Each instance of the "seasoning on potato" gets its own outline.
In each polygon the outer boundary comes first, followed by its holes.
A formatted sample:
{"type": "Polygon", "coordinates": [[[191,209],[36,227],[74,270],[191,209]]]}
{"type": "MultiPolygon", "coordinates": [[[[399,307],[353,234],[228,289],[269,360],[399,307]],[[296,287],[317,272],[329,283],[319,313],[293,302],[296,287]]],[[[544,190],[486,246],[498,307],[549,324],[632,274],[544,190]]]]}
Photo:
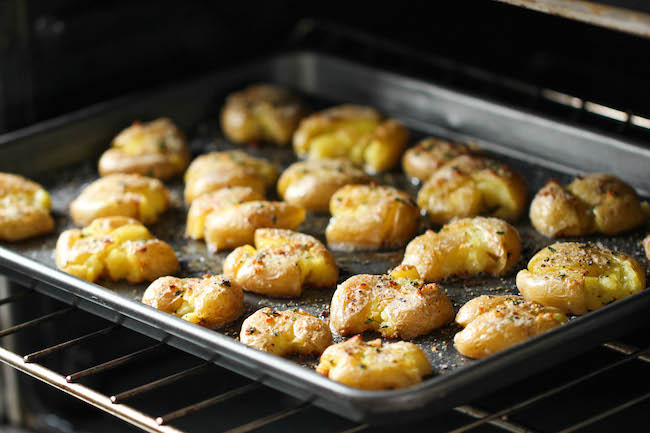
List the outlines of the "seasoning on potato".
{"type": "Polygon", "coordinates": [[[431,175],[445,164],[455,158],[462,155],[469,155],[471,152],[470,148],[464,144],[451,142],[440,138],[427,137],[405,152],[402,158],[402,167],[407,176],[412,180],[420,182],[426,181],[431,175]]]}
{"type": "Polygon", "coordinates": [[[301,295],[305,287],[320,288],[333,287],[336,283],[338,276],[338,270],[333,256],[321,242],[311,236],[289,230],[269,229],[257,229],[254,236],[255,246],[247,245],[235,249],[226,259],[224,263],[224,274],[232,278],[249,291],[271,296],[284,297],[296,297],[301,295]]]}
{"type": "Polygon", "coordinates": [[[146,227],[135,219],[124,217],[106,217],[97,219],[85,228],[67,230],[60,235],[56,247],[56,265],[60,270],[91,282],[104,277],[115,281],[125,279],[132,283],[154,280],[159,277],[172,274],[178,270],[179,263],[173,249],[166,243],[153,237],[146,227]]]}
{"type": "Polygon", "coordinates": [[[571,242],[559,242],[546,247],[533,256],[528,265],[528,269],[522,270],[517,274],[516,285],[526,300],[535,301],[543,305],[555,307],[568,314],[581,315],[637,293],[644,289],[646,285],[644,270],[636,259],[622,252],[616,252],[598,244],[571,242]]]}
{"type": "Polygon", "coordinates": [[[427,281],[438,281],[447,277],[456,275],[469,276],[484,272],[494,275],[504,275],[519,261],[521,250],[521,241],[517,230],[510,224],[497,218],[478,217],[460,219],[446,225],[437,233],[431,229],[414,239],[407,245],[402,263],[415,266],[422,277],[427,281]]]}
{"type": "Polygon", "coordinates": [[[382,343],[380,339],[364,342],[360,336],[356,336],[344,342],[333,345],[327,348],[321,356],[316,371],[330,379],[352,387],[370,390],[383,390],[403,388],[420,383],[424,377],[432,374],[432,369],[424,352],[416,345],[408,342],[382,343]]]}
{"type": "Polygon", "coordinates": [[[160,118],[150,122],[136,122],[121,132],[113,139],[111,148],[104,152],[99,161],[99,172],[101,176],[117,173],[138,174],[149,176],[161,179],[167,179],[182,173],[189,164],[190,154],[185,137],[178,127],[168,118],[160,118]]]}
{"type": "Polygon", "coordinates": [[[239,318],[244,313],[244,297],[242,287],[234,281],[221,275],[205,275],[201,278],[179,278],[167,276],[156,279],[145,291],[142,300],[144,304],[174,315],[192,323],[209,328],[213,328],[223,325],[239,318]]]}
{"type": "Polygon", "coordinates": [[[293,138],[293,146],[297,156],[312,159],[334,158],[345,157],[364,167],[364,169],[372,173],[388,171],[397,165],[403,152],[406,148],[408,140],[408,130],[396,120],[386,119],[376,110],[370,107],[354,105],[341,105],[324,110],[311,115],[302,120],[293,138]]]}
{"type": "Polygon", "coordinates": [[[240,341],[245,344],[256,349],[280,356],[285,356],[294,354],[303,355],[320,355],[326,348],[332,344],[332,335],[326,323],[322,320],[302,310],[294,310],[276,311],[269,308],[261,308],[243,322],[240,334],[240,341]]]}
{"type": "Polygon", "coordinates": [[[459,310],[454,321],[458,324],[464,327],[466,326],[480,315],[501,305],[509,301],[524,301],[523,296],[517,295],[483,295],[472,299],[463,305],[459,310]]]}
{"type": "Polygon", "coordinates": [[[19,241],[51,232],[54,227],[54,221],[50,214],[51,206],[50,194],[40,185],[21,176],[7,173],[0,173],[0,240],[7,241],[19,241]]]}

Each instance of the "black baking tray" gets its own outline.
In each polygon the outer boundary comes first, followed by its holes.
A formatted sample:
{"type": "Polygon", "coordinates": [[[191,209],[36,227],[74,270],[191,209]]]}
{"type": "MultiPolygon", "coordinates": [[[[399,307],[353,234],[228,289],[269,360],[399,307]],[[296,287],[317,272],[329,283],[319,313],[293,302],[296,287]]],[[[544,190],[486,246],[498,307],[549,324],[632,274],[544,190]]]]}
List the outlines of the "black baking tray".
{"type": "MultiPolygon", "coordinates": [[[[54,246],[59,233],[73,225],[67,216],[67,206],[89,182],[97,178],[96,160],[116,133],[135,119],[147,120],[162,116],[172,117],[187,133],[194,153],[234,147],[223,138],[218,127],[218,112],[228,92],[256,82],[274,82],[291,88],[303,96],[313,109],[346,102],[372,105],[405,123],[413,132],[412,141],[426,134],[474,143],[523,172],[533,195],[551,176],[568,182],[573,174],[606,170],[623,178],[645,196],[650,190],[650,151],[638,145],[429,83],[317,53],[293,52],[273,56],[180,85],[115,100],[0,137],[0,171],[21,173],[42,182],[52,194],[57,229],[52,235],[0,247],[0,272],[22,284],[138,331],[356,421],[386,423],[426,415],[472,400],[483,394],[537,372],[649,321],[650,292],[646,291],[578,318],[572,318],[568,324],[483,360],[473,361],[460,356],[450,344],[457,329],[453,323],[413,341],[427,352],[435,374],[418,386],[394,391],[365,391],[346,387],[314,373],[315,358],[284,359],[246,347],[235,340],[242,319],[218,331],[202,328],[139,303],[146,285],[104,282],[102,288],[54,269],[54,246]]],[[[182,202],[182,180],[168,181],[174,204],[163,220],[151,227],[153,233],[173,246],[182,262],[181,276],[198,276],[204,273],[219,273],[226,253],[209,255],[203,243],[183,238],[186,209],[182,202]]],[[[523,238],[523,256],[515,271],[504,278],[481,276],[470,279],[450,279],[441,283],[457,309],[466,301],[481,294],[517,293],[513,278],[535,252],[552,242],[534,231],[525,217],[516,225],[523,238]]],[[[368,253],[334,253],[343,279],[357,273],[382,273],[400,263],[403,250],[368,253]]],[[[275,299],[247,293],[245,316],[262,307],[300,307],[317,315],[326,310],[333,290],[309,290],[298,300],[275,299]]],[[[630,253],[645,262],[640,242],[648,228],[617,237],[589,237],[594,241],[630,253]]],[[[269,158],[283,168],[295,160],[290,149],[249,148],[249,152],[269,158]]],[[[322,239],[328,215],[310,214],[299,230],[322,239]]],[[[417,189],[398,171],[379,176],[376,181],[396,185],[415,195],[417,189]]],[[[423,218],[421,231],[429,226],[423,218]]]]}

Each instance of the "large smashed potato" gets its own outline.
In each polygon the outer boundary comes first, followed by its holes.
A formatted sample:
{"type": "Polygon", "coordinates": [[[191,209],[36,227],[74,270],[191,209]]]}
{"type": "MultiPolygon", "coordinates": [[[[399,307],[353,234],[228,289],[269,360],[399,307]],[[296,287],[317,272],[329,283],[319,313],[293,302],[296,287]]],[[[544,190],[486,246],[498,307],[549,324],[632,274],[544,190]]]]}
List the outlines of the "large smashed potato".
{"type": "Polygon", "coordinates": [[[150,224],[156,222],[160,214],[168,208],[170,196],[169,192],[162,182],[157,179],[138,175],[126,174],[112,174],[101,178],[87,186],[79,196],[70,204],[70,213],[74,223],[80,226],[88,225],[96,218],[112,216],[123,216],[136,219],[145,224],[150,224]]]}
{"type": "Polygon", "coordinates": [[[362,184],[367,183],[371,180],[364,171],[351,161],[343,158],[331,159],[309,160],[294,163],[283,172],[278,181],[277,187],[279,195],[286,201],[303,207],[312,211],[324,212],[328,210],[330,199],[337,190],[348,184],[362,184]]]}
{"type": "Polygon", "coordinates": [[[226,187],[243,186],[252,188],[258,194],[264,197],[266,189],[272,185],[277,178],[277,171],[274,165],[265,159],[253,157],[242,151],[234,150],[233,151],[213,152],[202,155],[193,160],[185,174],[185,190],[184,195],[186,203],[190,204],[196,198],[206,193],[218,190],[226,187]]]}
{"type": "Polygon", "coordinates": [[[112,280],[126,279],[131,283],[138,283],[144,281],[152,281],[159,277],[171,274],[178,270],[179,263],[173,249],[166,243],[153,237],[146,227],[136,220],[125,217],[107,217],[97,219],[85,228],[67,230],[60,235],[56,247],[56,264],[59,269],[80,278],[93,282],[101,278],[108,278],[112,280]]]}
{"type": "Polygon", "coordinates": [[[400,266],[387,275],[355,275],[339,285],[332,299],[330,311],[330,328],[341,335],[350,335],[370,331],[377,331],[387,338],[396,338],[411,339],[419,335],[425,334],[449,322],[453,317],[453,308],[450,300],[436,284],[425,284],[413,266],[400,266]]]}
{"type": "Polygon", "coordinates": [[[51,201],[49,193],[40,185],[21,176],[7,173],[0,173],[0,240],[9,241],[18,241],[48,233],[54,229],[54,221],[50,215],[51,201]]]}
{"type": "Polygon", "coordinates": [[[255,247],[248,245],[235,249],[226,259],[224,263],[224,274],[234,279],[243,286],[246,290],[271,296],[285,297],[300,296],[305,287],[323,288],[335,286],[338,276],[338,270],[333,256],[321,242],[311,236],[289,230],[269,229],[257,229],[255,233],[255,247]]]}
{"type": "Polygon", "coordinates": [[[270,308],[261,308],[243,322],[240,334],[240,341],[248,346],[280,356],[295,354],[304,355],[320,355],[332,342],[332,335],[326,323],[322,320],[302,310],[275,311],[270,308]]]}
{"type": "Polygon", "coordinates": [[[334,158],[345,157],[361,165],[370,172],[380,172],[389,170],[397,164],[406,147],[408,140],[408,130],[396,120],[386,119],[375,109],[368,107],[353,105],[342,105],[318,112],[302,120],[293,138],[293,146],[297,156],[312,159],[334,158]]]}
{"type": "Polygon", "coordinates": [[[650,205],[646,202],[641,203],[634,189],[623,181],[609,174],[592,174],[576,178],[566,189],[556,180],[549,181],[536,195],[531,204],[530,217],[533,226],[542,234],[553,237],[566,236],[584,236],[597,232],[614,235],[636,228],[650,217],[650,205]]]}
{"type": "Polygon", "coordinates": [[[322,354],[316,371],[330,379],[352,387],[370,390],[382,390],[402,388],[414,385],[421,382],[424,377],[431,374],[432,370],[428,360],[422,349],[412,343],[407,342],[383,343],[378,339],[368,342],[364,342],[359,335],[344,342],[330,346],[322,354]]]}
{"type": "Polygon", "coordinates": [[[600,308],[610,303],[632,295],[646,288],[645,272],[637,260],[625,253],[612,251],[605,247],[591,243],[557,242],[536,253],[528,264],[528,268],[519,272],[516,279],[517,286],[526,300],[535,301],[543,305],[555,307],[568,314],[580,315],[600,308]]]}
{"type": "Polygon", "coordinates": [[[221,275],[206,275],[201,278],[179,278],[167,276],[156,279],[145,291],[142,299],[143,303],[191,322],[207,328],[215,328],[237,319],[244,313],[244,297],[242,287],[234,281],[221,275]]]}
{"type": "Polygon", "coordinates": [[[429,217],[433,223],[442,225],[456,218],[468,217],[480,215],[488,215],[512,221],[516,220],[524,210],[527,199],[527,189],[524,179],[505,164],[479,156],[462,155],[450,161],[432,175],[425,183],[419,192],[417,198],[417,202],[420,207],[426,210],[429,217]]]}
{"type": "Polygon", "coordinates": [[[221,125],[225,134],[230,140],[241,143],[262,141],[283,145],[288,144],[301,118],[305,115],[306,111],[299,100],[287,90],[271,85],[255,85],[229,95],[221,114],[221,125]]]}
{"type": "Polygon", "coordinates": [[[326,229],[326,236],[328,244],[331,248],[350,251],[359,250],[375,250],[383,248],[396,248],[403,245],[414,236],[417,230],[419,221],[419,210],[413,199],[405,192],[389,186],[363,185],[346,185],[335,193],[330,200],[330,210],[332,217],[326,229]]]}
{"type": "Polygon", "coordinates": [[[445,164],[455,158],[462,155],[467,155],[471,153],[470,148],[464,144],[451,142],[440,138],[429,137],[420,141],[413,147],[407,150],[402,157],[402,166],[404,171],[409,178],[418,180],[422,182],[426,181],[431,175],[445,164]]]}
{"type": "Polygon", "coordinates": [[[446,225],[437,233],[430,230],[412,240],[407,246],[404,255],[403,264],[415,266],[422,277],[427,281],[437,281],[453,275],[469,276],[484,272],[494,275],[504,275],[519,260],[522,247],[520,237],[516,229],[508,223],[498,218],[480,217],[460,219],[446,225]]]}
{"type": "Polygon", "coordinates": [[[184,135],[170,119],[160,118],[149,123],[135,122],[116,136],[112,143],[112,148],[104,152],[99,161],[99,172],[102,177],[114,173],[140,174],[162,179],[166,179],[176,175],[182,173],[189,164],[190,154],[184,135]]]}
{"type": "Polygon", "coordinates": [[[488,300],[477,298],[470,301],[459,310],[459,315],[475,316],[455,320],[466,327],[454,336],[454,345],[461,354],[474,359],[483,358],[559,326],[567,322],[569,318],[557,308],[544,306],[532,301],[526,301],[509,296],[495,297],[488,300]],[[481,314],[471,314],[482,312],[481,314]]]}

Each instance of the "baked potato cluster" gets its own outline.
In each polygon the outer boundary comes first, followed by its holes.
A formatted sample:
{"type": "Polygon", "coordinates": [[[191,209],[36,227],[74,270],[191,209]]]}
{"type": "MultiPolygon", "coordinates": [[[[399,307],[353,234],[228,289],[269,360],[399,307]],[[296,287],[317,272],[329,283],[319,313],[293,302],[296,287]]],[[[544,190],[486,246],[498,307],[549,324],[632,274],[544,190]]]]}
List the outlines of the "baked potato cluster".
{"type": "Polygon", "coordinates": [[[467,145],[452,142],[439,138],[427,137],[416,144],[405,152],[402,158],[402,167],[404,172],[410,179],[420,182],[424,182],[436,171],[448,162],[461,155],[468,155],[472,152],[467,145]]]}
{"type": "Polygon", "coordinates": [[[21,176],[7,173],[0,173],[0,240],[7,241],[19,241],[51,232],[54,227],[54,221],[50,214],[51,206],[50,194],[40,185],[21,176]]]}

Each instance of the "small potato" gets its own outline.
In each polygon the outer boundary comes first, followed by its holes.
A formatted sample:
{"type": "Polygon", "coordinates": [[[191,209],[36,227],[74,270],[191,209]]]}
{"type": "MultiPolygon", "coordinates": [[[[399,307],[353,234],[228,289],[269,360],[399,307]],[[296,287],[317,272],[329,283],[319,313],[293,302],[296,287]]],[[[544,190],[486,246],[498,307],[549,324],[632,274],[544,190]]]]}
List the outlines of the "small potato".
{"type": "Polygon", "coordinates": [[[547,236],[579,236],[588,235],[595,230],[593,218],[589,205],[567,190],[555,180],[551,180],[538,192],[531,203],[530,210],[530,217],[532,225],[541,233],[547,236]]]}
{"type": "Polygon", "coordinates": [[[650,235],[648,235],[642,242],[643,245],[646,253],[647,258],[650,260],[650,235]]]}
{"type": "Polygon", "coordinates": [[[522,176],[513,171],[506,165],[483,157],[464,155],[453,159],[433,174],[425,183],[419,192],[417,198],[417,202],[420,207],[426,210],[431,221],[435,224],[443,225],[455,218],[469,217],[484,214],[512,221],[516,220],[524,210],[527,199],[527,188],[522,176]]]}
{"type": "Polygon", "coordinates": [[[51,202],[49,193],[40,185],[21,176],[7,173],[0,173],[0,240],[7,241],[18,241],[48,233],[54,229],[54,221],[50,214],[51,202]]]}
{"type": "Polygon", "coordinates": [[[306,355],[320,355],[326,348],[332,344],[332,335],[326,323],[322,320],[301,310],[275,311],[269,308],[261,308],[243,322],[240,334],[240,342],[254,348],[280,356],[285,356],[293,354],[306,355]]]}
{"type": "Polygon", "coordinates": [[[508,272],[515,263],[519,261],[521,250],[521,242],[520,237],[516,229],[508,223],[497,218],[478,217],[460,219],[446,225],[437,233],[430,230],[412,240],[406,247],[404,258],[402,263],[415,266],[422,277],[427,281],[437,281],[453,275],[469,276],[484,272],[494,275],[502,275],[508,272]]]}
{"type": "Polygon", "coordinates": [[[302,117],[306,114],[306,110],[298,99],[288,91],[276,86],[259,84],[231,94],[227,97],[225,105],[221,113],[221,126],[226,136],[231,140],[238,143],[255,142],[269,142],[281,145],[288,144],[302,117]]]}
{"type": "Polygon", "coordinates": [[[131,284],[146,281],[152,281],[161,276],[172,274],[179,269],[179,263],[173,249],[166,243],[153,237],[143,224],[136,220],[125,217],[106,217],[97,219],[85,228],[67,230],[60,235],[56,247],[56,264],[59,269],[80,278],[93,282],[101,278],[107,278],[114,280],[127,279],[131,284]]]}
{"type": "Polygon", "coordinates": [[[356,164],[346,159],[332,159],[313,160],[297,162],[288,167],[279,178],[277,187],[279,195],[287,202],[301,206],[311,211],[322,212],[328,211],[330,199],[337,190],[346,185],[369,183],[371,179],[356,164]]]}
{"type": "Polygon", "coordinates": [[[339,285],[332,299],[330,311],[330,326],[333,331],[343,335],[350,335],[370,331],[380,332],[383,337],[409,339],[429,332],[449,322],[453,317],[453,308],[451,302],[436,284],[426,284],[421,280],[415,268],[408,266],[397,267],[390,275],[355,275],[339,285]]]}
{"type": "Polygon", "coordinates": [[[344,342],[330,346],[322,354],[316,372],[328,377],[333,380],[352,387],[370,390],[384,390],[408,387],[422,382],[423,377],[430,375],[432,370],[428,360],[422,349],[412,343],[406,342],[387,343],[383,344],[380,339],[364,342],[359,335],[344,342]]]}
{"type": "Polygon", "coordinates": [[[409,178],[423,182],[427,180],[431,175],[445,164],[455,158],[462,155],[468,155],[472,152],[469,147],[463,144],[450,142],[439,138],[429,137],[420,141],[416,145],[405,152],[402,159],[402,166],[404,171],[409,178]]]}
{"type": "Polygon", "coordinates": [[[414,236],[417,230],[419,221],[419,210],[413,199],[405,192],[389,186],[361,185],[347,185],[335,192],[330,201],[330,210],[332,217],[326,229],[326,236],[328,244],[333,249],[350,251],[363,250],[375,250],[383,248],[397,248],[403,245],[414,236]]]}
{"type": "Polygon", "coordinates": [[[612,251],[600,245],[571,242],[558,242],[539,251],[528,263],[528,269],[519,271],[516,280],[517,286],[526,300],[535,301],[543,305],[555,307],[568,314],[580,315],[600,308],[614,301],[625,298],[645,289],[645,273],[638,261],[625,253],[612,251]]]}
{"type": "Polygon", "coordinates": [[[461,307],[456,316],[455,322],[461,326],[466,327],[471,322],[479,316],[484,313],[506,303],[506,301],[524,301],[523,297],[518,295],[482,295],[469,301],[461,307]]]}
{"type": "MultiPolygon", "coordinates": [[[[476,359],[488,356],[550,330],[567,322],[567,317],[558,309],[551,307],[546,307],[534,302],[526,302],[520,299],[510,299],[496,300],[490,300],[492,307],[485,305],[487,311],[477,315],[465,325],[464,329],[454,336],[454,345],[458,352],[465,356],[476,359]]],[[[468,305],[477,299],[466,304],[461,310],[466,307],[473,309],[475,307],[468,305]]],[[[476,304],[486,304],[483,300],[476,304]]],[[[508,295],[502,298],[513,298],[508,295]]]]}
{"type": "Polygon", "coordinates": [[[193,160],[185,175],[185,190],[184,194],[186,203],[190,204],[196,198],[203,194],[227,187],[244,186],[252,188],[257,194],[264,196],[266,189],[272,185],[277,178],[277,171],[274,165],[264,159],[253,157],[242,151],[234,150],[235,151],[213,152],[202,155],[193,160]]]}
{"type": "Polygon", "coordinates": [[[297,156],[312,159],[334,158],[345,157],[362,166],[371,173],[387,171],[396,166],[408,143],[408,130],[396,120],[384,119],[380,113],[373,108],[354,105],[342,105],[318,112],[302,120],[293,138],[293,146],[297,156]]]}
{"type": "Polygon", "coordinates": [[[99,172],[101,176],[117,173],[138,174],[164,179],[170,178],[183,172],[189,164],[190,154],[184,135],[170,119],[160,118],[148,123],[135,122],[116,136],[112,143],[112,147],[103,154],[99,161],[99,172]]]}
{"type": "Polygon", "coordinates": [[[88,225],[96,218],[112,216],[123,216],[136,219],[145,224],[150,224],[156,222],[160,214],[168,208],[170,196],[169,192],[162,182],[157,179],[133,174],[111,174],[97,180],[86,187],[80,195],[70,204],[70,213],[74,223],[80,226],[88,225]]]}
{"type": "Polygon", "coordinates": [[[255,247],[248,245],[235,249],[226,259],[224,263],[224,274],[236,280],[246,290],[271,296],[284,297],[293,297],[300,296],[305,287],[323,288],[335,286],[338,276],[338,269],[332,255],[321,242],[311,236],[289,230],[269,229],[257,229],[255,233],[255,247]]]}
{"type": "Polygon", "coordinates": [[[244,313],[244,298],[243,291],[240,285],[230,279],[220,275],[214,276],[206,275],[201,278],[179,278],[168,276],[156,279],[145,291],[142,300],[144,304],[174,315],[192,323],[209,328],[213,328],[223,325],[239,318],[244,313]]]}

